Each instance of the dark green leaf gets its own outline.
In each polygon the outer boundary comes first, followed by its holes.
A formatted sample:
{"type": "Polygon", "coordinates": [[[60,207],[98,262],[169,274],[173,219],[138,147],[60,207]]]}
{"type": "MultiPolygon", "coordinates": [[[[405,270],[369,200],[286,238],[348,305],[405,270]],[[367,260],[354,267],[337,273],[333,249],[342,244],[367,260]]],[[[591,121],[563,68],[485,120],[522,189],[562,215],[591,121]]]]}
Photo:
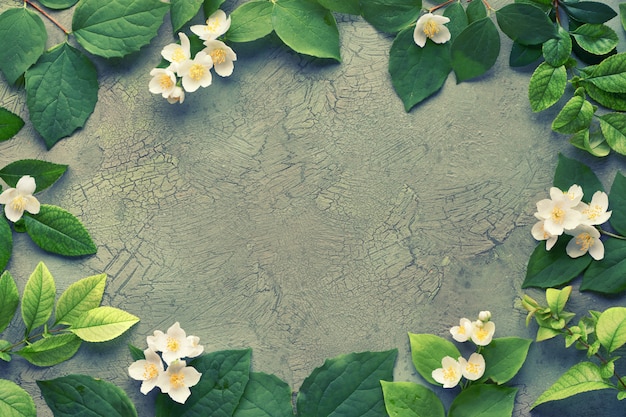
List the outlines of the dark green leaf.
{"type": "Polygon", "coordinates": [[[583,76],[582,80],[592,83],[593,85],[606,92],[619,93],[626,93],[626,53],[620,53],[607,58],[599,64],[593,67],[593,70],[583,76]]]}
{"type": "Polygon", "coordinates": [[[72,23],[73,33],[80,44],[90,53],[107,58],[116,57],[122,57],[138,50],[149,43],[151,39],[155,37],[166,13],[169,9],[169,5],[161,1],[153,0],[108,0],[104,2],[100,0],[81,0],[74,11],[72,23]]]}
{"type": "Polygon", "coordinates": [[[609,198],[612,213],[609,221],[613,229],[618,233],[626,237],[626,177],[620,172],[618,172],[615,177],[610,191],[609,198]]]}
{"type": "Polygon", "coordinates": [[[14,84],[21,75],[32,65],[37,61],[44,51],[47,38],[47,33],[44,24],[38,14],[24,7],[20,7],[7,10],[0,15],[0,39],[3,39],[3,45],[0,49],[0,69],[4,74],[7,80],[10,84],[14,84]]]}
{"type": "Polygon", "coordinates": [[[272,18],[272,13],[273,7],[272,3],[265,0],[245,2],[231,13],[231,25],[225,36],[229,41],[236,42],[247,42],[259,39],[269,34],[273,31],[272,18]]]}
{"type": "Polygon", "coordinates": [[[0,169],[0,177],[11,187],[15,187],[22,176],[29,175],[35,179],[36,185],[35,193],[39,192],[49,187],[57,181],[66,171],[68,167],[67,165],[53,163],[41,160],[27,159],[13,162],[0,169]]]}
{"type": "Polygon", "coordinates": [[[593,117],[594,111],[592,104],[580,96],[576,95],[569,100],[553,121],[551,126],[553,130],[560,133],[569,134],[575,133],[584,129],[588,129],[591,123],[593,117]]]}
{"type": "Polygon", "coordinates": [[[277,0],[273,6],[272,24],[276,33],[283,42],[296,52],[321,58],[330,58],[340,61],[339,36],[337,25],[332,13],[317,3],[307,0],[277,0]]]}
{"type": "Polygon", "coordinates": [[[542,54],[547,63],[554,67],[559,67],[567,62],[571,55],[572,51],[572,42],[569,33],[559,25],[557,37],[549,39],[542,44],[542,54]]]}
{"type": "Polygon", "coordinates": [[[197,14],[203,4],[203,0],[171,0],[170,5],[171,9],[170,14],[173,32],[177,32],[197,14]]]}
{"type": "Polygon", "coordinates": [[[499,32],[490,18],[484,18],[473,22],[462,31],[452,43],[451,47],[452,67],[456,75],[457,83],[482,75],[490,69],[495,63],[499,54],[500,48],[499,32]]]}
{"type": "Polygon", "coordinates": [[[292,396],[291,389],[287,383],[273,375],[257,372],[252,372],[241,399],[233,417],[293,417],[292,396]]]}
{"type": "Polygon", "coordinates": [[[609,146],[618,153],[626,156],[626,114],[622,113],[608,113],[599,117],[602,132],[609,146]]]}
{"type": "Polygon", "coordinates": [[[558,188],[564,191],[568,190],[571,185],[576,184],[580,185],[583,189],[584,195],[582,200],[586,202],[590,201],[593,194],[597,191],[604,191],[602,184],[593,171],[586,165],[574,159],[566,157],[559,153],[557,167],[554,174],[553,185],[558,188]]]}
{"type": "Polygon", "coordinates": [[[600,55],[607,54],[613,50],[618,44],[618,35],[609,27],[602,24],[585,24],[570,32],[576,41],[578,45],[586,51],[596,55],[600,55]]]}
{"type": "Polygon", "coordinates": [[[520,67],[525,66],[531,64],[535,62],[542,57],[542,47],[535,45],[524,45],[514,42],[512,46],[509,58],[509,65],[512,67],[520,67]]]}
{"type": "Polygon", "coordinates": [[[488,16],[486,7],[482,1],[472,1],[467,4],[466,12],[468,24],[487,17],[488,16]]]}
{"type": "Polygon", "coordinates": [[[0,276],[0,334],[7,328],[16,312],[19,302],[19,295],[17,287],[14,280],[9,272],[10,271],[4,271],[0,276]]]}
{"type": "Polygon", "coordinates": [[[532,340],[514,337],[494,338],[489,345],[485,346],[482,352],[486,365],[485,373],[483,377],[484,380],[490,379],[499,385],[507,382],[513,378],[521,368],[526,359],[532,340]]]}
{"type": "Polygon", "coordinates": [[[13,244],[12,237],[12,231],[7,219],[4,216],[0,215],[0,271],[5,269],[8,263],[12,253],[13,244]]]}
{"type": "Polygon", "coordinates": [[[37,266],[35,270],[30,276],[25,286],[22,299],[21,309],[21,313],[26,329],[25,334],[29,335],[32,329],[34,329],[45,324],[51,315],[54,304],[56,289],[54,279],[45,265],[41,261],[37,266]]]}
{"type": "Polygon", "coordinates": [[[448,417],[495,417],[512,416],[517,388],[506,387],[502,386],[481,384],[471,386],[463,391],[455,398],[450,407],[448,417]]]}
{"type": "Polygon", "coordinates": [[[34,126],[44,139],[49,150],[59,139],[71,135],[76,129],[81,128],[93,111],[97,99],[98,88],[97,73],[95,67],[87,57],[67,43],[63,43],[45,53],[33,67],[26,72],[27,103],[30,114],[30,118],[34,126]]]}
{"type": "Polygon", "coordinates": [[[614,294],[626,290],[626,241],[615,239],[610,239],[604,242],[605,254],[603,259],[599,261],[593,262],[585,272],[580,288],[581,291],[592,291],[605,294],[614,294]]]}
{"type": "Polygon", "coordinates": [[[18,116],[8,110],[4,108],[0,107],[0,141],[8,140],[17,134],[24,125],[24,121],[18,116]]]}
{"type": "Polygon", "coordinates": [[[79,0],[40,0],[38,1],[47,8],[60,10],[69,8],[75,5],[78,1],[79,0]]]}
{"type": "Polygon", "coordinates": [[[70,359],[78,350],[82,342],[78,337],[71,333],[59,334],[46,337],[28,345],[15,353],[21,356],[33,365],[43,367],[52,366],[70,359]]]}
{"type": "Polygon", "coordinates": [[[133,345],[129,344],[129,348],[131,356],[131,358],[135,361],[145,359],[145,355],[143,351],[139,348],[133,345]]]}
{"type": "Polygon", "coordinates": [[[224,0],[204,0],[203,8],[204,12],[204,18],[206,19],[216,11],[220,8],[220,6],[226,1],[224,0]]]}
{"type": "Polygon", "coordinates": [[[557,31],[554,25],[548,16],[539,8],[531,4],[525,3],[513,3],[507,5],[496,11],[496,16],[499,27],[506,35],[516,42],[527,45],[536,45],[541,44],[551,38],[557,37],[557,31]]]}
{"type": "Polygon", "coordinates": [[[388,415],[396,417],[445,417],[445,412],[443,404],[439,399],[432,391],[425,387],[411,382],[391,382],[381,381],[384,397],[385,405],[388,415]]]}
{"type": "Polygon", "coordinates": [[[93,417],[137,417],[136,409],[124,391],[111,383],[84,375],[70,375],[46,381],[36,381],[47,404],[53,412],[55,417],[74,417],[78,416],[93,417]]]}
{"type": "Polygon", "coordinates": [[[427,381],[434,385],[441,385],[432,378],[432,371],[442,367],[442,360],[446,355],[456,359],[461,355],[459,351],[453,343],[436,335],[428,334],[415,334],[409,333],[412,359],[414,365],[419,374],[427,381]]]}
{"type": "Polygon", "coordinates": [[[35,404],[30,394],[13,382],[5,379],[0,379],[0,414],[4,417],[36,417],[37,415],[35,404]]]}
{"type": "Polygon", "coordinates": [[[394,41],[390,51],[389,70],[395,91],[402,100],[406,111],[435,93],[441,88],[446,80],[451,69],[448,44],[436,44],[428,41],[423,48],[418,47],[413,40],[413,28],[408,28],[399,33],[394,41]]]}
{"type": "Polygon", "coordinates": [[[422,6],[422,0],[369,0],[367,1],[361,1],[362,14],[366,21],[380,31],[390,33],[396,33],[415,23],[420,15],[422,6]]]}
{"type": "Polygon", "coordinates": [[[586,256],[573,259],[568,256],[565,249],[570,236],[561,236],[550,251],[546,251],[544,242],[539,243],[531,255],[528,263],[526,276],[521,288],[537,287],[540,288],[546,288],[559,286],[568,282],[580,275],[591,263],[592,257],[586,256]]]}
{"type": "Polygon", "coordinates": [[[567,73],[564,65],[556,68],[544,62],[540,64],[531,76],[529,87],[529,99],[532,111],[537,112],[545,110],[553,105],[563,96],[567,82],[567,73]]]}
{"type": "Polygon", "coordinates": [[[580,22],[587,23],[604,23],[618,15],[611,7],[603,3],[592,1],[581,1],[576,3],[564,2],[562,4],[563,8],[568,16],[580,22]]]}
{"type": "Polygon", "coordinates": [[[317,0],[321,5],[330,10],[335,12],[348,14],[355,15],[361,15],[361,8],[359,0],[317,0]]]}
{"type": "Polygon", "coordinates": [[[75,216],[59,207],[41,204],[39,213],[35,215],[25,214],[24,217],[26,230],[30,237],[38,246],[47,251],[67,256],[79,256],[93,254],[97,251],[96,247],[84,226],[75,216]]]}
{"type": "Polygon", "coordinates": [[[297,400],[298,417],[337,417],[350,415],[366,417],[380,417],[385,416],[385,410],[382,389],[380,385],[380,380],[391,381],[393,377],[393,369],[398,350],[392,350],[383,352],[366,352],[343,355],[325,361],[323,366],[314,370],[303,382],[297,400]]]}
{"type": "Polygon", "coordinates": [[[467,26],[469,24],[467,16],[463,7],[460,2],[454,2],[445,9],[443,13],[444,16],[449,18],[451,20],[446,25],[451,35],[451,41],[453,41],[467,26]]]}

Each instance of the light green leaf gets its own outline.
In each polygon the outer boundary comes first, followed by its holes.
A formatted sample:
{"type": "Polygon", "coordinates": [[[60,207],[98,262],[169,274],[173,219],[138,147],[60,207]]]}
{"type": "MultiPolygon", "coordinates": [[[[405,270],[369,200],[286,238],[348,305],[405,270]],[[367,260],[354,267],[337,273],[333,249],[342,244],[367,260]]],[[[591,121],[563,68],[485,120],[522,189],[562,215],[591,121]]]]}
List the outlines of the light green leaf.
{"type": "Polygon", "coordinates": [[[225,36],[229,41],[236,42],[247,42],[259,39],[269,34],[273,31],[272,18],[272,13],[273,7],[272,3],[264,0],[252,1],[244,3],[233,11],[230,16],[231,18],[231,25],[225,36]]]}
{"type": "Polygon", "coordinates": [[[409,111],[412,107],[439,91],[446,80],[451,69],[448,44],[438,45],[428,40],[423,48],[418,48],[413,39],[413,29],[409,28],[400,32],[395,39],[390,51],[389,64],[389,71],[394,89],[403,102],[406,111],[409,111]]]}
{"type": "Polygon", "coordinates": [[[74,417],[78,416],[93,417],[137,417],[136,409],[124,391],[111,383],[84,375],[69,375],[59,378],[43,381],[36,381],[47,404],[53,412],[55,417],[74,417]]]}
{"type": "Polygon", "coordinates": [[[506,35],[516,42],[527,45],[536,45],[541,44],[552,38],[556,38],[558,36],[556,28],[550,18],[539,8],[532,4],[526,3],[512,3],[501,8],[496,11],[496,16],[499,27],[506,35]]]}
{"type": "Polygon", "coordinates": [[[620,21],[623,29],[626,31],[626,3],[620,3],[619,5],[619,9],[620,21]]]}
{"type": "Polygon", "coordinates": [[[561,331],[554,329],[546,327],[539,327],[537,332],[536,341],[539,342],[543,341],[548,340],[561,334],[561,331]]]}
{"type": "Polygon", "coordinates": [[[378,30],[387,33],[396,33],[406,28],[417,21],[421,11],[422,5],[422,0],[370,0],[361,2],[362,15],[364,19],[378,30]]]}
{"type": "Polygon", "coordinates": [[[51,9],[61,10],[62,9],[66,9],[71,7],[75,5],[78,1],[79,0],[39,0],[42,5],[51,9]]]}
{"type": "Polygon", "coordinates": [[[331,58],[341,62],[339,46],[339,34],[336,22],[331,12],[315,2],[307,0],[277,0],[273,5],[272,24],[275,32],[284,43],[296,52],[321,58],[331,58]]]}
{"type": "Polygon", "coordinates": [[[558,67],[565,64],[571,56],[572,50],[572,42],[569,33],[559,25],[558,29],[557,36],[549,39],[542,44],[542,53],[544,58],[547,63],[554,67],[558,67]]]}
{"type": "Polygon", "coordinates": [[[0,39],[4,39],[3,45],[0,49],[0,69],[9,83],[14,84],[25,71],[38,60],[44,51],[47,39],[47,32],[43,23],[38,14],[24,7],[12,8],[0,14],[0,39]]]}
{"type": "Polygon", "coordinates": [[[455,398],[450,407],[448,417],[495,417],[512,416],[517,389],[503,386],[479,384],[480,385],[473,385],[463,391],[455,398]]]}
{"type": "Polygon", "coordinates": [[[130,3],[126,0],[81,0],[74,11],[72,23],[73,32],[80,44],[90,53],[107,58],[122,57],[138,50],[149,43],[151,39],[155,37],[165,15],[169,9],[169,4],[155,0],[134,0],[130,3]]]}
{"type": "Polygon", "coordinates": [[[353,353],[326,360],[323,366],[315,369],[304,381],[297,398],[298,417],[338,417],[350,415],[366,417],[384,416],[385,410],[382,390],[380,380],[391,381],[393,378],[393,369],[395,360],[397,356],[397,349],[383,352],[371,352],[353,353]]]}
{"type": "Polygon", "coordinates": [[[592,263],[585,273],[580,288],[581,291],[593,291],[606,294],[615,294],[626,290],[626,240],[610,239],[604,242],[605,253],[603,259],[592,263]]]}
{"type": "Polygon", "coordinates": [[[441,385],[432,378],[432,371],[442,367],[442,359],[446,356],[450,356],[456,360],[461,355],[459,351],[453,343],[436,335],[428,334],[415,334],[409,333],[409,337],[411,349],[412,360],[415,367],[418,372],[425,380],[434,385],[441,385]]]}
{"type": "Polygon", "coordinates": [[[573,259],[568,256],[565,249],[569,239],[562,236],[550,251],[545,250],[545,242],[539,242],[537,246],[530,256],[527,267],[526,276],[521,288],[537,287],[540,288],[545,288],[557,286],[567,283],[578,276],[588,267],[591,262],[591,257],[587,256],[573,259]]]}
{"type": "Polygon", "coordinates": [[[26,346],[15,353],[21,356],[33,365],[43,367],[52,366],[70,359],[78,350],[82,342],[78,337],[73,334],[59,334],[46,337],[26,346]]]}
{"type": "Polygon", "coordinates": [[[29,175],[35,179],[36,183],[36,187],[35,194],[53,185],[66,171],[69,165],[57,164],[41,160],[27,159],[12,162],[1,169],[0,170],[0,177],[11,187],[15,187],[22,176],[29,175]]]}
{"type": "Polygon", "coordinates": [[[445,417],[445,412],[443,404],[439,399],[432,391],[425,387],[411,382],[393,382],[381,381],[385,404],[387,412],[390,416],[399,417],[445,417]]]}
{"type": "Polygon", "coordinates": [[[83,314],[99,306],[102,300],[106,283],[106,274],[101,274],[84,278],[70,285],[64,293],[60,296],[56,306],[55,317],[55,324],[66,324],[71,325],[83,314]]]}
{"type": "Polygon", "coordinates": [[[611,7],[603,3],[595,1],[581,1],[579,2],[564,2],[561,4],[566,13],[571,17],[580,22],[587,23],[604,23],[616,16],[617,14],[611,7]]]}
{"type": "Polygon", "coordinates": [[[601,371],[599,367],[593,363],[589,362],[582,362],[576,364],[566,372],[549,388],[536,400],[532,407],[533,408],[546,402],[564,399],[580,393],[597,390],[614,388],[611,384],[607,383],[601,375],[601,371]]]}
{"type": "Polygon", "coordinates": [[[97,98],[98,88],[97,73],[94,65],[83,53],[64,42],[44,54],[35,65],[26,72],[27,103],[30,114],[30,119],[36,129],[43,138],[49,150],[60,139],[70,135],[77,129],[82,127],[93,111],[97,98]]]}
{"type": "Polygon", "coordinates": [[[603,55],[612,51],[618,45],[618,37],[614,30],[603,24],[591,24],[587,23],[580,26],[570,33],[574,38],[580,47],[586,51],[596,55],[603,55]]]}
{"type": "Polygon", "coordinates": [[[232,417],[293,417],[292,394],[290,386],[285,382],[273,375],[257,372],[252,372],[240,401],[232,417]]]}
{"type": "Polygon", "coordinates": [[[582,201],[589,202],[596,191],[604,191],[602,184],[593,171],[586,165],[572,158],[568,158],[559,153],[557,167],[554,174],[553,185],[558,188],[564,191],[568,189],[571,185],[576,184],[580,185],[584,191],[584,195],[582,201]]]}
{"type": "Polygon", "coordinates": [[[490,69],[495,63],[499,54],[500,48],[500,40],[498,31],[493,22],[490,18],[484,18],[470,23],[456,38],[452,43],[451,47],[452,67],[456,75],[457,83],[482,75],[490,69]]]}
{"type": "Polygon", "coordinates": [[[626,177],[621,172],[617,172],[614,179],[609,195],[609,201],[611,202],[612,212],[609,222],[612,228],[619,234],[626,236],[626,177]]]}
{"type": "Polygon", "coordinates": [[[626,307],[613,307],[604,311],[599,318],[596,327],[596,335],[602,346],[606,348],[610,353],[623,346],[626,342],[626,307]]]}
{"type": "Polygon", "coordinates": [[[576,95],[570,99],[556,117],[552,123],[552,130],[561,133],[575,133],[584,129],[588,129],[591,123],[594,113],[593,105],[583,97],[576,95]]]}
{"type": "Polygon", "coordinates": [[[97,251],[96,247],[88,233],[82,224],[75,216],[59,207],[42,204],[39,213],[35,215],[29,214],[24,214],[25,226],[26,230],[30,237],[38,246],[47,251],[67,256],[79,256],[93,254],[97,251]]]}
{"type": "Polygon", "coordinates": [[[581,83],[588,95],[594,100],[601,105],[610,109],[620,111],[626,111],[626,93],[613,93],[607,92],[597,87],[593,83],[583,80],[582,79],[581,83]]]}
{"type": "Polygon", "coordinates": [[[556,68],[544,62],[539,65],[533,73],[530,80],[529,89],[529,98],[532,111],[537,112],[543,111],[553,105],[563,96],[567,82],[567,73],[564,65],[556,68]]]}
{"type": "Polygon", "coordinates": [[[8,110],[4,108],[0,107],[0,142],[11,138],[17,134],[20,131],[24,124],[24,121],[18,116],[8,110]]]}
{"type": "Polygon", "coordinates": [[[567,286],[561,289],[551,288],[546,289],[546,299],[549,307],[550,307],[552,314],[556,315],[556,317],[559,317],[563,311],[566,304],[571,294],[572,286],[567,286]]]}
{"type": "Polygon", "coordinates": [[[597,157],[606,157],[610,152],[610,148],[601,132],[597,131],[590,133],[589,129],[584,129],[574,134],[570,139],[570,143],[577,148],[584,150],[597,157]]]}
{"type": "Polygon", "coordinates": [[[203,4],[203,0],[171,0],[170,5],[171,9],[170,13],[172,26],[174,32],[177,32],[197,14],[203,4]]]}
{"type": "Polygon", "coordinates": [[[6,340],[0,340],[0,360],[7,362],[10,362],[12,358],[11,353],[11,348],[13,347],[13,343],[10,342],[6,340]]]}
{"type": "Polygon", "coordinates": [[[593,67],[591,73],[582,77],[584,81],[592,83],[593,85],[606,92],[615,93],[626,93],[626,53],[619,53],[605,59],[599,64],[593,67]]]}
{"type": "Polygon", "coordinates": [[[26,283],[22,299],[21,310],[22,317],[26,327],[26,335],[29,335],[32,330],[46,323],[51,315],[54,304],[56,289],[54,279],[45,265],[41,261],[26,283]]]}
{"type": "Polygon", "coordinates": [[[123,310],[107,306],[102,306],[87,311],[74,321],[69,330],[85,341],[92,342],[104,342],[118,337],[139,321],[139,318],[123,310]]]}
{"type": "Polygon", "coordinates": [[[601,130],[609,146],[618,153],[626,156],[626,114],[622,113],[608,113],[599,117],[601,130]]]}
{"type": "Polygon", "coordinates": [[[513,378],[521,368],[526,359],[532,340],[514,337],[494,338],[491,343],[484,348],[482,352],[486,365],[485,373],[483,377],[484,380],[490,379],[499,385],[507,382],[513,378]]]}
{"type": "Polygon", "coordinates": [[[0,215],[0,270],[4,270],[8,263],[12,253],[13,244],[12,237],[12,231],[7,219],[4,216],[0,215]]]}
{"type": "Polygon", "coordinates": [[[0,414],[4,417],[35,417],[37,416],[35,404],[30,394],[13,382],[4,379],[0,379],[0,414]]]}
{"type": "Polygon", "coordinates": [[[4,331],[10,323],[17,309],[19,302],[19,295],[17,287],[14,280],[9,272],[10,271],[4,271],[0,276],[0,334],[4,331]]]}

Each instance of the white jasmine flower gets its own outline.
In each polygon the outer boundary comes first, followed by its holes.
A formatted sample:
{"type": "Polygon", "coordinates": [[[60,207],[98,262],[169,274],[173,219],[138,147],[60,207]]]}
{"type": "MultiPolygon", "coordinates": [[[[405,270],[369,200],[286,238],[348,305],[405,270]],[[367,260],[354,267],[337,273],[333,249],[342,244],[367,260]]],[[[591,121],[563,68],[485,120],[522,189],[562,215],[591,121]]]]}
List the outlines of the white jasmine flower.
{"type": "Polygon", "coordinates": [[[472,341],[478,346],[484,346],[488,345],[491,341],[495,332],[495,323],[491,321],[485,322],[478,320],[473,323],[473,327],[471,337],[472,341]]]}
{"type": "Polygon", "coordinates": [[[414,42],[420,47],[424,47],[424,46],[428,37],[435,43],[440,44],[447,42],[451,39],[451,35],[449,29],[443,25],[447,23],[451,20],[445,16],[435,15],[431,13],[428,13],[421,16],[417,21],[414,31],[414,42]]]}
{"type": "Polygon", "coordinates": [[[168,97],[166,98],[169,103],[172,104],[179,103],[183,104],[185,97],[185,93],[183,89],[179,86],[176,86],[172,91],[168,97]]]}
{"type": "Polygon", "coordinates": [[[164,370],[163,362],[160,356],[156,352],[149,348],[144,351],[145,359],[136,361],[129,366],[128,371],[132,379],[143,381],[140,390],[144,395],[151,391],[157,384],[158,377],[164,370]]]}
{"type": "Polygon", "coordinates": [[[589,252],[593,259],[600,260],[604,258],[604,247],[602,242],[600,239],[600,232],[595,227],[587,225],[581,225],[574,229],[565,231],[568,234],[574,236],[568,243],[566,247],[566,252],[570,257],[575,258],[582,256],[586,253],[589,252]]]}
{"type": "Polygon", "coordinates": [[[157,384],[160,388],[162,392],[167,394],[175,401],[179,403],[184,404],[187,399],[191,394],[189,387],[196,385],[200,380],[202,374],[194,368],[190,366],[186,366],[186,361],[179,360],[171,363],[165,372],[160,374],[157,384]]]}
{"type": "Polygon", "coordinates": [[[483,322],[487,322],[491,320],[491,315],[490,311],[480,311],[478,317],[479,320],[483,322]]]}
{"type": "Polygon", "coordinates": [[[226,77],[232,74],[234,67],[233,61],[237,61],[237,57],[234,51],[224,43],[218,40],[209,40],[204,42],[206,46],[204,50],[207,54],[211,56],[215,72],[222,77],[226,77]]]}
{"type": "Polygon", "coordinates": [[[178,68],[180,64],[190,59],[191,58],[190,47],[190,42],[188,38],[184,33],[180,32],[179,35],[180,40],[180,44],[173,43],[165,46],[162,50],[161,54],[167,61],[171,63],[169,69],[175,72],[178,72],[178,68]]]}
{"type": "Polygon", "coordinates": [[[442,360],[442,368],[439,368],[432,371],[432,378],[437,382],[442,384],[444,388],[454,388],[459,382],[462,376],[462,371],[461,366],[458,361],[449,356],[445,356],[442,360]]]}
{"type": "Polygon", "coordinates": [[[208,18],[205,25],[194,25],[190,27],[190,30],[203,40],[213,40],[226,33],[230,27],[231,21],[230,15],[227,17],[224,11],[218,9],[208,18]]]}
{"type": "Polygon", "coordinates": [[[590,226],[599,225],[609,220],[609,219],[613,211],[607,211],[608,207],[608,198],[607,194],[601,191],[595,192],[589,205],[581,201],[577,206],[576,209],[582,213],[582,218],[581,223],[590,226]]]}
{"type": "Polygon", "coordinates": [[[204,349],[204,347],[203,346],[199,344],[199,337],[189,335],[191,336],[187,336],[187,340],[190,346],[190,348],[189,352],[186,357],[191,358],[197,357],[198,356],[203,353],[204,349]]]}
{"type": "Polygon", "coordinates": [[[182,87],[188,92],[194,92],[200,87],[208,87],[212,81],[212,76],[210,70],[213,65],[212,57],[203,51],[199,51],[196,55],[193,60],[188,60],[180,64],[178,69],[178,73],[182,78],[182,87]]]}
{"type": "Polygon", "coordinates": [[[149,91],[154,94],[162,94],[163,98],[168,98],[173,92],[176,86],[176,77],[175,73],[171,70],[167,68],[155,68],[149,73],[153,77],[149,84],[149,91]]]}
{"type": "Polygon", "coordinates": [[[573,229],[580,224],[582,218],[582,214],[573,208],[579,204],[582,197],[582,190],[578,185],[573,185],[567,192],[563,192],[555,187],[550,187],[550,199],[544,199],[537,202],[537,212],[535,216],[544,221],[543,227],[546,232],[552,235],[561,235],[565,229],[573,229]]]}
{"type": "Polygon", "coordinates": [[[36,189],[36,183],[33,177],[27,175],[21,177],[18,181],[15,188],[8,188],[0,194],[0,204],[4,204],[4,211],[6,218],[13,222],[17,222],[22,216],[25,210],[26,211],[32,214],[37,214],[40,210],[40,204],[36,197],[32,195],[36,189]]]}
{"type": "Polygon", "coordinates": [[[197,343],[194,343],[194,340],[189,340],[184,330],[180,327],[179,322],[176,322],[164,333],[158,330],[154,331],[153,336],[148,336],[147,341],[149,348],[157,352],[162,352],[163,360],[168,364],[182,358],[188,357],[197,351],[197,343]]]}
{"type": "Polygon", "coordinates": [[[461,318],[459,326],[454,326],[449,330],[454,340],[458,342],[466,342],[470,338],[473,327],[472,323],[469,319],[465,318],[461,318]]]}
{"type": "Polygon", "coordinates": [[[558,235],[553,235],[547,232],[544,226],[545,220],[541,220],[532,227],[531,232],[532,236],[537,240],[541,241],[542,240],[546,240],[546,250],[549,251],[556,243],[558,239],[558,235]]]}
{"type": "Polygon", "coordinates": [[[485,362],[484,358],[481,354],[477,353],[472,353],[469,358],[469,360],[464,359],[463,357],[459,357],[458,361],[460,365],[462,374],[466,379],[473,381],[477,380],[483,376],[485,369],[485,362]]]}

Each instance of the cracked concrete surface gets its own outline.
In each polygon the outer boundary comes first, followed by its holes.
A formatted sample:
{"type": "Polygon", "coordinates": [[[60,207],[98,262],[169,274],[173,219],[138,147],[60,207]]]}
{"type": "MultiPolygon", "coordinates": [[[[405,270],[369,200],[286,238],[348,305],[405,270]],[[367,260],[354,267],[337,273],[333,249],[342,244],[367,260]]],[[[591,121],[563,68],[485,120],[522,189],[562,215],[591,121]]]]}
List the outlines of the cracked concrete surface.
{"type": "MultiPolygon", "coordinates": [[[[563,137],[550,133],[550,123],[556,112],[531,113],[527,98],[528,70],[511,70],[506,63],[510,42],[502,37],[503,53],[495,68],[478,80],[457,85],[452,75],[441,92],[408,114],[393,91],[386,66],[392,38],[379,33],[362,20],[339,15],[343,63],[335,64],[300,56],[270,42],[233,46],[239,56],[232,78],[214,78],[213,86],[188,95],[183,105],[171,105],[148,92],[149,70],[159,62],[159,50],[172,40],[168,23],[148,47],[130,58],[110,63],[97,59],[101,87],[97,107],[84,128],[47,151],[29,123],[13,140],[0,144],[0,167],[16,159],[37,158],[70,165],[68,173],[52,188],[39,195],[41,201],[65,207],[82,219],[99,247],[96,256],[75,260],[44,254],[23,235],[16,235],[14,254],[8,267],[21,289],[37,263],[42,259],[55,277],[59,293],[76,279],[103,272],[109,276],[104,303],[138,314],[142,321],[119,341],[103,345],[84,345],[74,359],[52,368],[33,368],[18,359],[0,366],[1,375],[19,383],[35,397],[41,417],[50,415],[33,381],[82,372],[114,382],[128,391],[142,416],[151,414],[152,395],[144,397],[125,371],[131,361],[125,343],[144,347],[146,336],[177,321],[190,334],[198,335],[207,350],[253,347],[253,369],[277,374],[296,390],[306,376],[326,358],[354,351],[399,348],[397,380],[419,380],[412,369],[406,332],[445,334],[460,318],[491,309],[499,336],[533,337],[534,328],[526,329],[518,303],[527,260],[535,244],[530,234],[535,202],[548,193],[559,151],[593,165],[608,180],[621,161],[614,159],[600,163],[574,150],[563,137]]],[[[530,403],[569,365],[582,358],[577,352],[564,352],[559,342],[532,346],[527,366],[513,382],[520,390],[514,416],[528,416],[530,403]]],[[[599,394],[578,399],[564,409],[548,404],[532,412],[532,416],[610,414],[613,400],[599,394]]],[[[25,93],[1,82],[0,105],[26,117],[25,93]]],[[[608,300],[575,291],[573,305],[582,311],[620,304],[620,299],[608,300]]],[[[19,336],[21,329],[17,320],[4,337],[19,336]]]]}

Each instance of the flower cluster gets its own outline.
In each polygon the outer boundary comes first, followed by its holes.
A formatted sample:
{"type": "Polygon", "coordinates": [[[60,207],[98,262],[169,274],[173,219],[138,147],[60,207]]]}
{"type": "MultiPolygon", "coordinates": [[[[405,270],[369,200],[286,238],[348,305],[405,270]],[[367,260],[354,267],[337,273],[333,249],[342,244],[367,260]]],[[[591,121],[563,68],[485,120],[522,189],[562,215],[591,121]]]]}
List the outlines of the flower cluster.
{"type": "Polygon", "coordinates": [[[443,25],[451,21],[448,17],[426,13],[417,20],[413,35],[414,41],[420,48],[425,46],[427,39],[429,39],[438,44],[442,44],[448,42],[451,38],[451,34],[448,28],[443,25]]]}
{"type": "Polygon", "coordinates": [[[199,344],[199,338],[195,336],[187,336],[185,332],[180,326],[177,321],[164,333],[158,330],[154,331],[153,335],[147,337],[148,348],[144,352],[144,359],[138,360],[129,366],[128,371],[132,379],[143,381],[140,390],[145,395],[157,386],[162,392],[168,394],[174,401],[183,404],[191,394],[190,388],[200,381],[201,373],[191,366],[187,366],[185,358],[193,358],[198,356],[204,351],[204,347],[199,344]]]}
{"type": "Polygon", "coordinates": [[[183,102],[185,98],[185,92],[193,92],[202,87],[208,87],[212,82],[211,68],[220,76],[226,77],[232,74],[237,56],[233,50],[218,38],[228,31],[231,21],[222,10],[217,10],[207,20],[205,25],[194,25],[190,27],[191,31],[201,39],[205,47],[192,58],[190,41],[185,33],[179,33],[180,43],[172,43],[163,48],[161,55],[170,64],[165,68],[154,68],[149,74],[153,77],[149,83],[149,92],[156,94],[160,94],[170,103],[183,102]]]}
{"type": "Polygon", "coordinates": [[[8,188],[0,194],[0,204],[4,204],[4,211],[6,218],[13,222],[20,220],[25,210],[26,211],[32,214],[37,214],[40,210],[40,204],[36,197],[32,196],[36,189],[36,183],[34,177],[28,176],[22,176],[18,181],[15,188],[8,188]]]}
{"type": "Polygon", "coordinates": [[[491,321],[491,313],[488,311],[481,311],[478,316],[478,320],[472,322],[466,318],[461,318],[459,325],[451,328],[450,332],[455,340],[459,342],[465,342],[471,339],[478,348],[478,352],[472,353],[468,359],[461,357],[455,359],[449,356],[445,356],[442,360],[442,367],[432,371],[432,378],[437,382],[442,384],[444,388],[453,388],[458,385],[462,377],[470,381],[475,381],[481,378],[485,371],[485,361],[483,356],[479,353],[481,348],[488,345],[492,340],[495,330],[495,324],[491,321]]]}
{"type": "Polygon", "coordinates": [[[537,211],[534,215],[539,221],[532,228],[531,233],[536,240],[546,240],[546,250],[550,250],[556,243],[560,235],[565,234],[573,236],[566,246],[566,253],[573,258],[577,258],[588,252],[596,261],[604,258],[604,247],[600,237],[600,231],[595,227],[607,221],[611,215],[611,211],[607,211],[608,207],[608,195],[601,191],[595,192],[589,204],[582,202],[583,191],[581,186],[574,184],[565,192],[556,187],[550,187],[550,199],[543,199],[536,203],[537,211]]]}

